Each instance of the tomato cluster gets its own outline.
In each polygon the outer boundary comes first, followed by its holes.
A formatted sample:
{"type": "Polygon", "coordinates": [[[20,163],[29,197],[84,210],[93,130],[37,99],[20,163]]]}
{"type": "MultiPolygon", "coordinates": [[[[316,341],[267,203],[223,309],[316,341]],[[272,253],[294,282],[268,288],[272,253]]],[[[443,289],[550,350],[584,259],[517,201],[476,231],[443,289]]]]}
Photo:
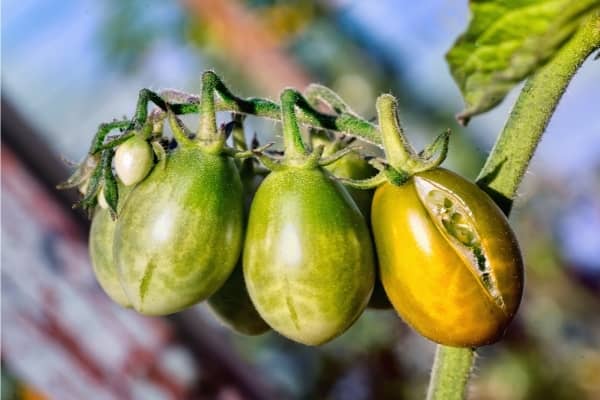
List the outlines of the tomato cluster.
{"type": "MultiPolygon", "coordinates": [[[[163,315],[173,313],[205,300],[224,323],[240,333],[254,335],[272,329],[300,343],[316,345],[329,341],[347,330],[369,304],[377,308],[393,307],[407,323],[427,338],[446,345],[474,347],[498,341],[519,306],[523,284],[523,267],[518,244],[503,213],[478,186],[436,165],[423,168],[428,159],[414,157],[408,163],[399,146],[406,144],[389,136],[398,133],[397,124],[379,113],[386,158],[380,173],[356,151],[347,151],[348,142],[314,132],[310,149],[304,148],[292,106],[282,112],[285,144],[284,156],[275,160],[256,150],[237,149],[238,155],[257,156],[271,171],[260,166],[254,157],[240,161],[224,143],[231,125],[244,137],[239,121],[193,139],[173,114],[168,113],[177,145],[159,144],[154,136],[135,135],[117,147],[114,163],[119,182],[118,218],[114,221],[103,205],[101,187],[97,189],[99,198],[90,233],[90,252],[98,282],[115,302],[147,315],[163,315]],[[377,182],[375,190],[354,190],[353,179],[377,182]]],[[[206,132],[215,121],[207,118],[202,128],[206,132]]],[[[288,92],[281,102],[295,97],[288,92]]]]}

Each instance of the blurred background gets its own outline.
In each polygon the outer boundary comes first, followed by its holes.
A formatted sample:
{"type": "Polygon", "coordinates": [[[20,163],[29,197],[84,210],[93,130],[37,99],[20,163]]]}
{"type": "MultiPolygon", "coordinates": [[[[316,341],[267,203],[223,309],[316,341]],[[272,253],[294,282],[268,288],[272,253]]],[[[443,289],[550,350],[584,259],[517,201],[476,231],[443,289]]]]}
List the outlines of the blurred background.
{"type": "MultiPolygon", "coordinates": [[[[497,109],[474,119],[468,128],[459,127],[452,117],[463,105],[442,57],[469,22],[467,3],[448,0],[397,1],[157,0],[4,0],[2,8],[2,399],[349,399],[423,399],[435,345],[413,333],[391,310],[368,310],[346,334],[320,348],[305,348],[271,332],[258,337],[242,337],[223,327],[203,304],[168,318],[147,318],[113,304],[95,282],[87,252],[88,220],[69,208],[76,194],[52,189],[70,172],[60,158],[78,161],[83,157],[99,123],[133,114],[139,88],[176,88],[198,94],[200,72],[213,67],[239,95],[276,98],[284,86],[302,88],[312,81],[332,87],[363,116],[375,117],[374,100],[383,91],[399,96],[402,123],[417,148],[448,127],[454,132],[446,166],[474,179],[519,93],[516,89],[497,109]]],[[[574,79],[553,118],[519,192],[511,218],[526,260],[526,290],[521,310],[501,343],[480,349],[470,395],[474,399],[600,399],[600,112],[600,67],[589,59],[574,79]]],[[[262,140],[280,135],[277,124],[249,117],[246,135],[256,134],[262,140]]]]}

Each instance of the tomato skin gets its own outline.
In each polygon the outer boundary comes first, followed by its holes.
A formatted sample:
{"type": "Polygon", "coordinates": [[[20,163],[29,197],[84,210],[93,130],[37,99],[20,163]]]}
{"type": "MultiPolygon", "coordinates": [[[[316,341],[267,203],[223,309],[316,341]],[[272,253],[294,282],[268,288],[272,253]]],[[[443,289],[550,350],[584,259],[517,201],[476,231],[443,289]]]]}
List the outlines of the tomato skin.
{"type": "Polygon", "coordinates": [[[492,343],[498,340],[518,309],[523,290],[523,264],[518,244],[505,216],[492,200],[474,184],[447,170],[439,168],[418,174],[401,186],[386,183],[377,189],[374,197],[372,211],[372,223],[380,267],[382,281],[386,292],[394,307],[403,319],[422,335],[438,343],[451,346],[474,347],[492,343]],[[490,292],[464,256],[459,254],[434,221],[424,204],[418,188],[444,188],[453,198],[454,204],[458,198],[469,210],[490,270],[495,280],[492,285],[498,292],[490,292]],[[489,293],[496,293],[501,296],[504,306],[499,306],[497,298],[489,293]]]}
{"type": "Polygon", "coordinates": [[[179,148],[170,153],[163,162],[156,165],[149,176],[132,191],[124,206],[116,227],[114,252],[124,288],[135,309],[141,313],[151,315],[163,315],[177,312],[212,295],[225,281],[235,265],[241,251],[243,228],[243,203],[241,182],[234,162],[226,156],[206,154],[195,148],[179,148]]]}
{"type": "Polygon", "coordinates": [[[112,220],[109,210],[104,208],[98,207],[95,212],[93,217],[89,235],[89,251],[94,273],[99,284],[106,294],[114,301],[120,305],[127,308],[131,307],[131,304],[121,285],[118,271],[113,258],[113,243],[116,221],[112,220]]]}
{"type": "Polygon", "coordinates": [[[309,345],[318,345],[334,338],[347,329],[358,317],[366,306],[373,288],[374,270],[373,250],[366,222],[346,190],[320,169],[306,169],[289,167],[281,171],[275,171],[266,177],[257,192],[251,207],[243,257],[244,273],[249,294],[259,313],[272,328],[291,339],[309,345]]]}

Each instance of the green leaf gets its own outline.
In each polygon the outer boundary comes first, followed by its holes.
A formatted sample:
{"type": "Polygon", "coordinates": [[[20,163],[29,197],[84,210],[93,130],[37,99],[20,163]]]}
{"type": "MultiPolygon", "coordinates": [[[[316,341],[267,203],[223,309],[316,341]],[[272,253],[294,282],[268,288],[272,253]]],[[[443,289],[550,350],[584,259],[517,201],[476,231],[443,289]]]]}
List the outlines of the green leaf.
{"type": "Polygon", "coordinates": [[[460,36],[446,56],[451,72],[463,95],[466,107],[456,118],[465,125],[471,117],[484,112],[499,104],[513,87],[551,59],[554,55],[577,30],[585,17],[596,8],[600,7],[600,0],[471,0],[470,5],[472,17],[467,31],[460,36]]]}

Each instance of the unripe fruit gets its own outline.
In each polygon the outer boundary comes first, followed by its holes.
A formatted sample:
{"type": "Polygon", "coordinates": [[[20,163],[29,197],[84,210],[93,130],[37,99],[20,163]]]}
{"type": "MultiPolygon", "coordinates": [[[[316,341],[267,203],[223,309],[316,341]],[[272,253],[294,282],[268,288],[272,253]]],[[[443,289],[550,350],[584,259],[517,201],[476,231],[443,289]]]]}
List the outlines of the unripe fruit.
{"type": "Polygon", "coordinates": [[[373,200],[372,223],[383,285],[391,302],[402,318],[422,335],[438,343],[451,346],[474,347],[492,343],[499,339],[518,309],[523,289],[523,264],[518,244],[505,216],[488,195],[471,182],[445,169],[438,168],[417,174],[399,187],[388,182],[377,189],[373,200]]]}
{"type": "Polygon", "coordinates": [[[154,161],[154,155],[150,144],[137,134],[118,146],[114,158],[114,164],[116,172],[123,184],[127,186],[133,185],[142,181],[148,174],[152,168],[154,161]]]}

